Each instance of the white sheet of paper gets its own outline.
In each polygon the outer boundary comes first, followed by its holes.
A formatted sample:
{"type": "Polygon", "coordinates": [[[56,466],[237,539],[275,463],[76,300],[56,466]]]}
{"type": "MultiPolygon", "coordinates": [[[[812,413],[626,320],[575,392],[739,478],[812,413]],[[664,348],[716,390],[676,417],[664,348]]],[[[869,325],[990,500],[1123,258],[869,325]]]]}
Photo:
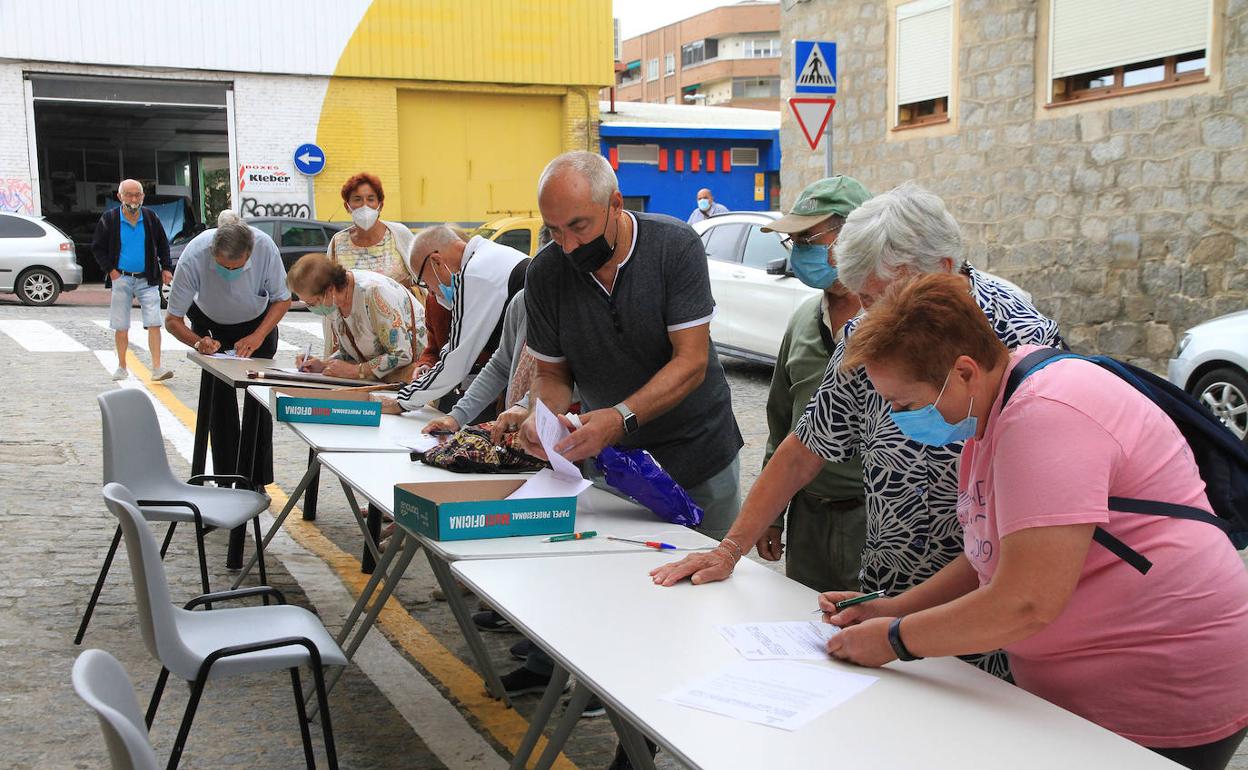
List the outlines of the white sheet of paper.
{"type": "Polygon", "coordinates": [[[207,357],[213,358],[226,359],[249,359],[251,356],[240,356],[232,349],[228,351],[211,354],[207,357]]]}
{"type": "Polygon", "coordinates": [[[396,440],[396,444],[416,452],[426,452],[435,448],[440,443],[437,436],[426,434],[418,434],[418,435],[406,437],[396,440]]]}
{"type": "Polygon", "coordinates": [[[772,660],[768,661],[737,661],[705,678],[667,694],[661,699],[683,706],[790,731],[798,729],[877,682],[877,677],[791,661],[772,660]]]}
{"type": "Polygon", "coordinates": [[[296,367],[272,367],[272,370],[277,371],[289,373],[305,373],[296,367]]]}
{"type": "MultiPolygon", "coordinates": [[[[430,406],[424,406],[418,409],[409,411],[405,411],[400,414],[401,417],[412,419],[421,419],[426,421],[430,421],[444,415],[442,413],[430,406]]],[[[382,397],[394,400],[393,395],[383,395],[382,397]]]]}
{"type": "Polygon", "coordinates": [[[591,482],[583,478],[570,479],[559,475],[550,469],[543,468],[527,481],[518,489],[507,497],[507,499],[524,499],[544,497],[575,497],[591,485],[591,482]]]}
{"type": "Polygon", "coordinates": [[[548,407],[538,398],[536,408],[535,426],[541,444],[556,474],[571,479],[582,479],[583,475],[577,466],[560,455],[554,449],[555,445],[571,434],[548,407]]]}
{"type": "Polygon", "coordinates": [[[841,630],[835,626],[817,621],[791,621],[787,622],[751,623],[716,626],[716,630],[747,660],[776,660],[781,659],[804,660],[823,660],[827,658],[826,641],[841,630]]]}

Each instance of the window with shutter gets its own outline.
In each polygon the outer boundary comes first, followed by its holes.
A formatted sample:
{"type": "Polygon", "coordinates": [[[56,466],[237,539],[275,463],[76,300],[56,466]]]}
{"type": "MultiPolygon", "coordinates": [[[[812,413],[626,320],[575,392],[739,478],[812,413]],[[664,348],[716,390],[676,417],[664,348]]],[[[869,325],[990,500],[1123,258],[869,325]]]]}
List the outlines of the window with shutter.
{"type": "Polygon", "coordinates": [[[897,111],[895,125],[899,127],[925,124],[947,120],[952,73],[952,27],[953,13],[950,0],[918,0],[896,7],[896,43],[895,66],[897,111]]]}
{"type": "Polygon", "coordinates": [[[1093,3],[1076,0],[1050,0],[1050,102],[1058,103],[1100,98],[1205,80],[1208,70],[1207,53],[1213,0],[1099,0],[1093,3]]]}

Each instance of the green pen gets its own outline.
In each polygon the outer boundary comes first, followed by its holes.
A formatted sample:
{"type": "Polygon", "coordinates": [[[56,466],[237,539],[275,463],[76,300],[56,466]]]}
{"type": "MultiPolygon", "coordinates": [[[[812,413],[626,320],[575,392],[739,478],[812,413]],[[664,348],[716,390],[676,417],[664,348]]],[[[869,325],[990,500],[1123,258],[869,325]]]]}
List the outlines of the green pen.
{"type": "Polygon", "coordinates": [[[592,538],[596,536],[596,531],[586,531],[586,532],[563,534],[549,537],[542,542],[559,542],[579,540],[592,538]]]}
{"type": "MultiPolygon", "coordinates": [[[[841,611],[852,606],[885,597],[885,592],[881,590],[861,595],[834,604],[836,611],[841,611]]],[[[816,613],[825,613],[821,608],[814,611],[816,613]]]]}

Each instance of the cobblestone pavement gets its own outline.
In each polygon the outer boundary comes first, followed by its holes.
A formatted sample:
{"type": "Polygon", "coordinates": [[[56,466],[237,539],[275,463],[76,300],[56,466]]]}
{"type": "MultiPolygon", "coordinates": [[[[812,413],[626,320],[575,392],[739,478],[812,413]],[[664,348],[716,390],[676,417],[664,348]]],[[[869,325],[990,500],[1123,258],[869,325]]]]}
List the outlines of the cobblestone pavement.
{"type": "MultiPolygon", "coordinates": [[[[17,768],[84,768],[105,766],[105,753],[95,719],[71,690],[69,672],[78,651],[71,641],[115,524],[102,505],[99,414],[94,395],[112,388],[112,334],[106,327],[108,294],[97,287],[85,287],[52,308],[25,308],[0,298],[0,320],[44,321],[78,348],[72,352],[28,352],[7,334],[0,334],[0,357],[7,361],[0,417],[0,585],[0,737],[6,751],[2,766],[17,768]]],[[[396,593],[398,605],[383,614],[380,634],[372,634],[330,698],[338,752],[343,768],[504,768],[539,698],[521,695],[512,711],[489,699],[471,665],[469,652],[446,604],[429,598],[435,582],[426,562],[417,558],[396,593]]],[[[188,768],[286,768],[303,766],[288,678],[274,674],[212,682],[206,691],[181,766],[188,768]]],[[[269,580],[294,603],[316,611],[335,632],[364,579],[359,573],[360,534],[335,477],[322,473],[317,522],[305,523],[295,514],[270,548],[269,580]]],[[[83,646],[104,648],[122,660],[145,706],[159,668],[145,650],[135,621],[133,589],[123,548],[115,564],[83,646]]],[[[179,352],[166,351],[165,362],[176,376],[163,385],[132,379],[123,385],[144,388],[155,396],[173,471],[186,476],[199,370],[179,352]]],[[[736,413],[745,441],[741,459],[743,492],[757,476],[766,439],[764,408],[770,368],[725,358],[736,413]]],[[[558,767],[603,768],[611,760],[616,738],[606,718],[581,719],[558,767]]],[[[280,425],[275,428],[275,512],[298,481],[307,458],[306,446],[280,425]]],[[[173,597],[181,601],[199,593],[193,539],[179,532],[165,562],[173,597]]],[[[186,688],[170,684],[151,734],[159,756],[168,756],[186,698],[186,688]]],[[[224,569],[226,537],[217,532],[207,538],[213,590],[227,589],[232,576],[224,569]]],[[[484,635],[499,672],[512,669],[507,648],[521,637],[513,633],[484,635]]],[[[309,314],[295,311],[282,326],[283,339],[299,348],[315,338],[297,324],[315,322],[309,314]]],[[[144,374],[151,362],[145,350],[136,350],[132,372],[144,374]]],[[[1248,770],[1248,756],[1241,755],[1231,767],[1248,770]]],[[[143,341],[136,310],[133,340],[143,341]]],[[[678,767],[660,754],[659,767],[678,767]]],[[[319,729],[312,730],[321,757],[319,729]]]]}

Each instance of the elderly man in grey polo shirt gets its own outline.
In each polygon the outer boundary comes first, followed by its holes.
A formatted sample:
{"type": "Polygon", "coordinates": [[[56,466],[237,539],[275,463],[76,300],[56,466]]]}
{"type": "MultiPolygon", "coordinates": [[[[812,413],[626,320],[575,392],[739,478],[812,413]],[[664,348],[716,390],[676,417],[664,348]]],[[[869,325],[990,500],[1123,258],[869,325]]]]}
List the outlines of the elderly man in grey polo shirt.
{"type": "MultiPolygon", "coordinates": [[[[671,217],[625,211],[615,174],[603,156],[578,150],[557,157],[543,170],[538,187],[538,205],[553,242],[535,256],[526,281],[527,347],[538,362],[530,394],[561,415],[571,406],[573,383],[580,390],[582,426],[555,448],[572,462],[593,458],[607,445],[646,449],[706,512],[699,530],[715,539],[723,536],[739,510],[739,451],[743,441],[734,417],[726,377],[708,334],[714,307],[703,243],[690,226],[671,217]]],[[[502,678],[509,693],[526,692],[544,686],[550,671],[548,658],[534,648],[523,668],[502,678]]],[[[521,437],[529,451],[541,452],[532,416],[521,427],[521,437]]]]}
{"type": "MultiPolygon", "coordinates": [[[[281,255],[270,236],[245,224],[231,211],[221,213],[217,228],[204,231],[187,244],[176,267],[170,293],[165,324],[171,334],[203,355],[232,350],[241,357],[273,358],[278,345],[278,323],[292,305],[281,255]]],[[[212,403],[210,433],[214,470],[221,475],[235,472],[240,429],[236,390],[215,378],[208,377],[212,403]]],[[[259,484],[272,483],[272,423],[268,412],[262,409],[255,458],[259,484]]]]}

